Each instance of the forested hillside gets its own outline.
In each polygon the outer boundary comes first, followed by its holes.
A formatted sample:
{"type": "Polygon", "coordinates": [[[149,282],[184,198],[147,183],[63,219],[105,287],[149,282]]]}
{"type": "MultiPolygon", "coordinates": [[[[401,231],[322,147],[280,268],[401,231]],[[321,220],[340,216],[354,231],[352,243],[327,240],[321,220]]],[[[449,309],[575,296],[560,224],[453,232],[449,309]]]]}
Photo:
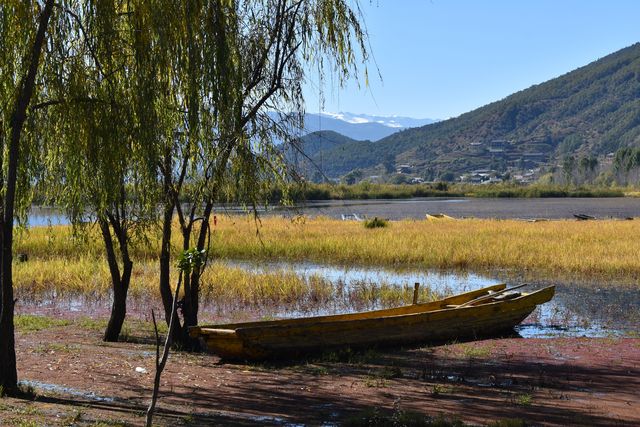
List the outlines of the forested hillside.
{"type": "Polygon", "coordinates": [[[388,170],[403,164],[411,166],[412,172],[428,179],[452,172],[457,175],[477,169],[510,170],[523,170],[539,167],[550,169],[555,165],[569,167],[573,164],[591,166],[600,164],[611,153],[615,153],[622,148],[638,146],[640,141],[640,44],[635,44],[552,80],[534,86],[455,118],[425,126],[401,131],[375,142],[352,142],[325,145],[310,154],[316,163],[321,157],[325,173],[331,176],[342,175],[356,168],[378,170],[383,166],[388,170]]]}
{"type": "Polygon", "coordinates": [[[295,149],[291,146],[284,147],[287,159],[303,175],[315,181],[323,181],[325,177],[321,174],[328,176],[337,176],[342,174],[342,169],[353,170],[364,160],[362,153],[367,153],[367,147],[371,145],[372,141],[358,141],[333,131],[317,131],[301,137],[295,149]],[[350,146],[349,152],[355,152],[348,158],[340,156],[342,146],[350,146]],[[328,152],[332,153],[331,159],[325,162],[324,155],[328,152]],[[339,163],[334,160],[339,160],[340,167],[334,167],[339,163]]]}

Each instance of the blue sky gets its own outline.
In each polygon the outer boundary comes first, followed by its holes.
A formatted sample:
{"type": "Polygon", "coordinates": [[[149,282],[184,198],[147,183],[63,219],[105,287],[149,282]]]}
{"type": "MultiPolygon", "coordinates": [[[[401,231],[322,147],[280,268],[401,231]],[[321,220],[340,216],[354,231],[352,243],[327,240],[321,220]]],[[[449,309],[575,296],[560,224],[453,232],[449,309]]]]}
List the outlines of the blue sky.
{"type": "MultiPolygon", "coordinates": [[[[379,81],[371,63],[369,88],[351,84],[341,89],[331,86],[326,78],[324,111],[345,111],[378,115],[400,115],[421,118],[444,118],[453,117],[570,71],[615,51],[640,41],[640,0],[361,0],[372,49],[383,79],[379,81]]],[[[305,91],[307,112],[319,112],[317,77],[312,75],[305,91]]]]}

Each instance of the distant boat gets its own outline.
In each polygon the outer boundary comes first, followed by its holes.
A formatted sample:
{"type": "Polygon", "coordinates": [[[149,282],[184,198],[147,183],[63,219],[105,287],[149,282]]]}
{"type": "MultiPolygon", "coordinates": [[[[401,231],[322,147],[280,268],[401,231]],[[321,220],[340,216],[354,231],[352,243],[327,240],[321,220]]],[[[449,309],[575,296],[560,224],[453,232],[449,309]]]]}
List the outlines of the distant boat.
{"type": "Polygon", "coordinates": [[[585,214],[581,214],[579,213],[577,214],[573,214],[573,215],[576,219],[581,221],[588,220],[593,220],[597,219],[593,216],[585,214]]]}
{"type": "Polygon", "coordinates": [[[350,214],[343,214],[341,215],[341,219],[344,221],[350,221],[348,220],[355,221],[364,221],[364,218],[354,213],[350,214]]]}
{"type": "Polygon", "coordinates": [[[451,220],[455,219],[455,218],[442,213],[438,213],[440,214],[426,214],[426,219],[430,221],[447,220],[451,220]]]}
{"type": "MultiPolygon", "coordinates": [[[[290,358],[302,354],[329,349],[345,347],[355,348],[376,345],[398,345],[422,342],[439,342],[457,339],[473,339],[495,335],[509,331],[527,317],[537,306],[551,300],[556,288],[552,286],[527,294],[513,291],[524,284],[507,290],[505,284],[499,284],[446,298],[434,302],[413,304],[395,308],[348,314],[240,323],[199,326],[190,328],[190,336],[202,339],[209,351],[225,359],[256,360],[274,357],[290,358]]],[[[413,295],[416,302],[417,292],[413,295]]]]}

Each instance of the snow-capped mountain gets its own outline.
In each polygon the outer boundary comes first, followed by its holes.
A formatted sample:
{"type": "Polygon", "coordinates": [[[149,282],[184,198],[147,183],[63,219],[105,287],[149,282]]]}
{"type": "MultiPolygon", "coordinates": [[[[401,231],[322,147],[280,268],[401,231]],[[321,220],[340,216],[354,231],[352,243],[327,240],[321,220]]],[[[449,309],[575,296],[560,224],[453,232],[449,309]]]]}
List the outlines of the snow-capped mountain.
{"type": "Polygon", "coordinates": [[[432,119],[418,119],[394,115],[392,116],[375,116],[364,114],[357,114],[346,112],[333,113],[329,112],[323,112],[319,115],[326,117],[337,119],[353,124],[378,123],[391,128],[402,128],[417,127],[432,123],[436,121],[432,119]]]}
{"type": "Polygon", "coordinates": [[[332,113],[328,112],[323,112],[319,114],[309,113],[305,115],[305,133],[330,130],[357,140],[366,140],[375,141],[407,128],[423,126],[438,121],[431,119],[419,119],[397,116],[375,116],[364,114],[355,114],[347,112],[332,113]]]}

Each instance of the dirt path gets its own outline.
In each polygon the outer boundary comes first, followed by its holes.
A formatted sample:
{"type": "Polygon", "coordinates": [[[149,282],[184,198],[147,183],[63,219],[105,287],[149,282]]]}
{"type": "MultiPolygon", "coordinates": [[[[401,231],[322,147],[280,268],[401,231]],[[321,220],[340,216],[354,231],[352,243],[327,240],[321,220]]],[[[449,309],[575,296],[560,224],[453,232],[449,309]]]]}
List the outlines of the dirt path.
{"type": "MultiPolygon", "coordinates": [[[[174,353],[170,359],[161,389],[159,425],[340,425],[346,420],[361,420],[363,412],[418,413],[478,425],[506,419],[523,421],[530,425],[640,425],[640,338],[580,339],[504,339],[409,349],[332,353],[287,366],[220,364],[215,356],[174,353]]],[[[17,399],[0,399],[0,425],[142,425],[153,374],[153,346],[142,343],[102,344],[99,332],[74,325],[18,334],[19,377],[34,387],[39,396],[35,402],[17,399]],[[146,373],[137,372],[135,368],[144,368],[146,373]]]]}

